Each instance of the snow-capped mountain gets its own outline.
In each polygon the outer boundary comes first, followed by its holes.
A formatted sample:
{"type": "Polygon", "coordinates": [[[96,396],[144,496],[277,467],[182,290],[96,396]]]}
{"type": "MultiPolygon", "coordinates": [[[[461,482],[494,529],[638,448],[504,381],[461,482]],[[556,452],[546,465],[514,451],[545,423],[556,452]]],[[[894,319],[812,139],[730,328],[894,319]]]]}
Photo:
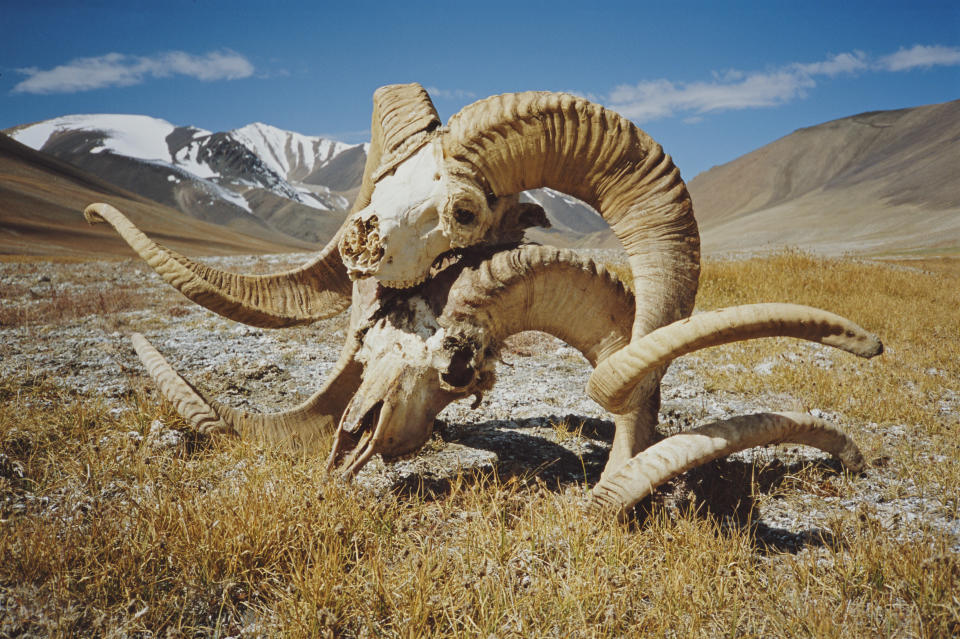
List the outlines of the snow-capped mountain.
{"type": "Polygon", "coordinates": [[[231,132],[230,135],[250,149],[273,171],[291,181],[310,184],[322,184],[316,177],[342,154],[362,146],[365,155],[367,145],[353,145],[318,137],[308,136],[284,130],[262,123],[254,123],[231,132]]]}
{"type": "MultiPolygon", "coordinates": [[[[182,211],[197,219],[237,227],[250,227],[254,215],[256,221],[302,241],[324,242],[336,232],[361,184],[368,144],[353,145],[287,131],[259,122],[226,132],[212,132],[190,126],[177,126],[164,120],[140,115],[67,115],[65,116],[8,130],[7,134],[29,147],[52,155],[133,192],[182,211]]],[[[550,231],[532,230],[529,237],[546,243],[567,244],[598,233],[610,234],[605,222],[580,201],[547,188],[526,192],[525,199],[542,205],[554,226],[550,231]]]]}
{"type": "Polygon", "coordinates": [[[302,239],[323,240],[343,218],[361,178],[365,153],[364,145],[350,145],[318,137],[307,136],[256,123],[233,131],[216,133],[189,126],[176,126],[162,119],[136,115],[71,115],[17,128],[8,132],[17,141],[72,163],[132,191],[180,209],[198,218],[222,223],[239,215],[255,215],[279,230],[302,239]]]}

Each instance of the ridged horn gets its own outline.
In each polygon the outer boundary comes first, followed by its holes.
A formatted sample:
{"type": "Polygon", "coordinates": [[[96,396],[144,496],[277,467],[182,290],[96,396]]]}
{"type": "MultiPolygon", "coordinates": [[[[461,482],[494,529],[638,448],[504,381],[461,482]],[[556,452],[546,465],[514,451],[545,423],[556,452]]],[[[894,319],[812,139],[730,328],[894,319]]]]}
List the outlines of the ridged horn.
{"type": "Polygon", "coordinates": [[[432,139],[441,125],[441,121],[429,96],[422,86],[416,83],[383,86],[374,91],[371,127],[371,139],[361,188],[352,210],[356,211],[368,206],[376,182],[432,139]]]}
{"type": "Polygon", "coordinates": [[[307,323],[335,315],[350,305],[351,284],[337,250],[339,232],[317,256],[296,269],[270,275],[247,275],[220,270],[192,260],[153,241],[137,228],[125,215],[109,204],[95,203],[85,208],[84,215],[89,223],[108,222],[134,250],[167,282],[192,301],[232,320],[259,327],[274,328],[307,323]]]}
{"type": "Polygon", "coordinates": [[[353,358],[358,345],[354,339],[345,347],[325,385],[311,397],[298,406],[288,411],[261,414],[238,410],[214,400],[208,400],[191,384],[176,372],[170,364],[143,335],[134,332],[132,339],[136,351],[164,397],[173,404],[178,413],[198,431],[206,433],[235,433],[246,439],[310,452],[318,450],[322,435],[333,431],[351,397],[359,386],[362,368],[353,358]]]}
{"type": "Polygon", "coordinates": [[[767,337],[785,336],[820,342],[869,359],[883,351],[882,342],[874,335],[843,317],[820,309],[796,304],[765,303],[731,307],[700,313],[656,330],[617,352],[599,364],[588,382],[588,394],[609,411],[616,413],[629,409],[634,389],[643,382],[645,377],[680,356],[700,349],[732,342],[767,337]]]}
{"type": "Polygon", "coordinates": [[[747,448],[782,443],[794,443],[815,447],[836,457],[851,471],[858,472],[864,468],[864,462],[859,450],[850,438],[830,424],[807,414],[795,413],[761,413],[724,420],[671,436],[644,450],[615,471],[601,479],[593,488],[592,499],[599,506],[612,508],[622,513],[632,507],[662,484],[692,468],[747,448]]]}
{"type": "Polygon", "coordinates": [[[597,209],[627,251],[636,296],[632,340],[691,313],[699,276],[699,237],[688,191],[670,157],[650,137],[622,116],[581,98],[564,94],[533,92],[495,96],[470,105],[452,117],[442,138],[445,161],[452,180],[462,180],[491,195],[502,196],[544,186],[575,196],[597,209]]]}
{"type": "Polygon", "coordinates": [[[617,278],[603,267],[568,250],[545,246],[528,245],[512,250],[499,252],[462,273],[451,288],[445,310],[439,321],[441,325],[450,325],[466,320],[485,327],[492,342],[500,342],[510,335],[527,330],[538,330],[554,335],[581,351],[593,366],[629,343],[633,311],[633,296],[617,278]]]}

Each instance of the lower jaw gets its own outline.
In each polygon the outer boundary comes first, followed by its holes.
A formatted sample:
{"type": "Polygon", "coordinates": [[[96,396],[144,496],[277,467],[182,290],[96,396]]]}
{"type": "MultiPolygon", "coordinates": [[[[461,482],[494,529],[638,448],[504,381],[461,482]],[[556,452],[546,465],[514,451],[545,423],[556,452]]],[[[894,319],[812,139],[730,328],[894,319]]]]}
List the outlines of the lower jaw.
{"type": "Polygon", "coordinates": [[[343,464],[341,474],[345,477],[353,477],[362,469],[373,455],[373,449],[369,442],[361,444],[349,457],[346,463],[343,464]]]}

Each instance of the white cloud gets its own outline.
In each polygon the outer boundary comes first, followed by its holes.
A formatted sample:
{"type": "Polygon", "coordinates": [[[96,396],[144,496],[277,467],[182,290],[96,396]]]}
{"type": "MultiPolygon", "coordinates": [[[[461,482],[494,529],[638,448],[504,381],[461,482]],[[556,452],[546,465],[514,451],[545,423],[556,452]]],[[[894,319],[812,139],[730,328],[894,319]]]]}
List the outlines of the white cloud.
{"type": "Polygon", "coordinates": [[[902,48],[895,53],[882,57],[878,62],[879,68],[890,71],[904,71],[919,68],[928,68],[934,66],[951,66],[960,65],[960,47],[932,46],[916,45],[909,49],[902,48]]]}
{"type": "Polygon", "coordinates": [[[626,117],[640,121],[647,121],[680,113],[700,114],[712,111],[731,110],[776,106],[802,96],[806,90],[816,85],[809,73],[792,70],[749,74],[738,80],[730,81],[719,79],[709,82],[675,83],[664,79],[632,85],[620,85],[609,96],[610,106],[626,117]]]}
{"type": "Polygon", "coordinates": [[[871,71],[901,71],[937,65],[960,65],[960,48],[916,45],[910,49],[904,49],[873,61],[862,51],[847,52],[833,55],[824,60],[810,63],[793,63],[780,68],[762,72],[746,72],[734,69],[712,72],[712,80],[686,83],[661,79],[617,86],[603,102],[625,116],[639,122],[674,116],[684,116],[685,122],[696,123],[700,115],[710,112],[742,109],[775,107],[806,97],[809,91],[815,88],[819,77],[836,78],[843,75],[853,75],[871,71]]]}
{"type": "Polygon", "coordinates": [[[230,51],[210,52],[203,56],[197,56],[180,51],[175,51],[163,54],[151,62],[157,76],[164,74],[170,75],[179,74],[195,78],[204,81],[229,80],[245,78],[253,74],[255,68],[243,55],[230,51]]]}
{"type": "Polygon", "coordinates": [[[253,65],[241,54],[227,50],[198,55],[177,51],[166,52],[149,57],[134,56],[112,52],[103,56],[74,59],[65,64],[48,69],[30,68],[17,69],[19,73],[28,76],[13,88],[13,93],[51,94],[56,93],[73,93],[109,87],[132,86],[143,82],[150,77],[160,78],[181,75],[205,81],[238,79],[251,76],[254,71],[253,65]]]}
{"type": "Polygon", "coordinates": [[[854,51],[850,53],[844,53],[838,54],[825,61],[805,64],[796,64],[792,67],[802,73],[813,75],[826,75],[830,77],[834,77],[841,74],[852,73],[865,70],[869,67],[866,54],[860,51],[854,51]]]}
{"type": "Polygon", "coordinates": [[[476,97],[476,93],[461,89],[444,89],[430,86],[425,89],[432,97],[447,99],[456,99],[460,100],[465,99],[472,99],[476,97]]]}

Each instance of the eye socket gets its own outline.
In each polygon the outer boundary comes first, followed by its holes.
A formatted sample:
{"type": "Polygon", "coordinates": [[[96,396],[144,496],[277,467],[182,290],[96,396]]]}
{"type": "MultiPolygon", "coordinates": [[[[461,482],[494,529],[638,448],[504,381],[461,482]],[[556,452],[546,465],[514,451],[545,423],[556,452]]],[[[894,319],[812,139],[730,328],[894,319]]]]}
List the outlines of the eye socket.
{"type": "Polygon", "coordinates": [[[473,223],[476,218],[476,214],[469,210],[460,208],[454,210],[454,217],[457,222],[462,225],[468,225],[473,223]]]}
{"type": "Polygon", "coordinates": [[[460,347],[453,352],[448,369],[440,375],[442,381],[451,387],[456,388],[463,388],[470,384],[473,380],[476,373],[475,369],[471,366],[471,362],[473,355],[473,351],[467,347],[460,347]]]}

